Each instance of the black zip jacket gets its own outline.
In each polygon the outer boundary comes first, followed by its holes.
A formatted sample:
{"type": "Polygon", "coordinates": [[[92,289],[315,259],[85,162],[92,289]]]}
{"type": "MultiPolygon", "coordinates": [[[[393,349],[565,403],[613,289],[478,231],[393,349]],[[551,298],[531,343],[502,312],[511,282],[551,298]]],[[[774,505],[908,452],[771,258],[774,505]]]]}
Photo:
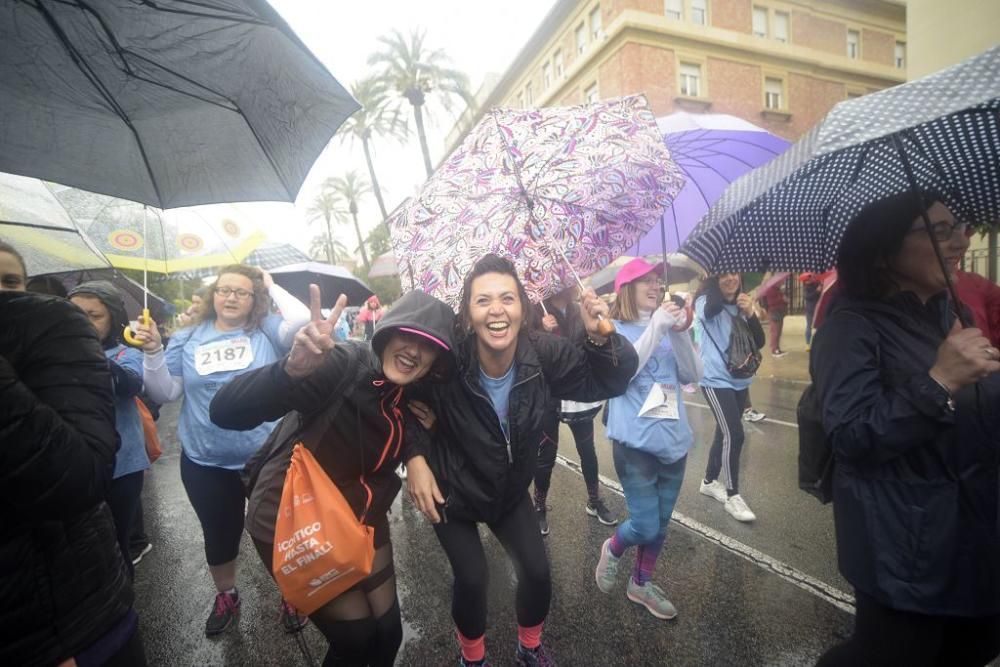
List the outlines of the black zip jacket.
{"type": "Polygon", "coordinates": [[[509,400],[509,440],[505,437],[490,399],[479,383],[479,367],[475,336],[469,336],[458,344],[458,374],[452,382],[434,387],[434,407],[437,417],[437,431],[434,445],[429,451],[419,442],[409,449],[407,457],[424,454],[446,499],[444,517],[491,523],[503,516],[521,500],[533,478],[546,408],[552,398],[582,401],[598,401],[623,394],[637,368],[638,361],[634,348],[625,337],[615,333],[601,348],[587,342],[575,345],[563,338],[545,333],[521,331],[515,355],[516,374],[509,400]]]}
{"type": "Polygon", "coordinates": [[[924,614],[974,617],[1000,613],[1000,411],[1000,374],[956,392],[954,413],[947,408],[947,393],[928,376],[940,346],[955,319],[944,292],[924,304],[907,291],[884,301],[856,301],[840,297],[814,339],[810,368],[822,405],[824,426],[835,452],[834,511],[840,571],[855,587],[891,608],[924,614]]]}
{"type": "Polygon", "coordinates": [[[53,665],[72,657],[107,633],[131,609],[133,594],[118,546],[112,516],[104,501],[111,479],[119,439],[116,432],[111,376],[92,324],[81,311],[63,298],[0,291],[0,443],[0,665],[53,665]]]}
{"type": "MultiPolygon", "coordinates": [[[[253,538],[272,543],[277,511],[294,444],[302,440],[360,518],[368,495],[360,480],[363,474],[373,497],[365,522],[376,528],[375,543],[377,548],[389,540],[386,514],[402,484],[394,471],[403,456],[405,432],[413,442],[422,443],[429,437],[406,407],[406,400],[414,386],[399,387],[388,382],[382,372],[380,353],[396,327],[408,327],[429,333],[451,346],[452,311],[446,304],[417,290],[402,297],[378,323],[372,342],[349,341],[337,343],[321,367],[305,378],[294,380],[285,373],[283,360],[236,377],[217,393],[210,406],[211,421],[223,428],[243,430],[289,415],[276,428],[268,442],[246,463],[245,478],[253,480],[245,525],[253,538]]],[[[454,363],[443,349],[438,356],[446,369],[454,363]]]]}

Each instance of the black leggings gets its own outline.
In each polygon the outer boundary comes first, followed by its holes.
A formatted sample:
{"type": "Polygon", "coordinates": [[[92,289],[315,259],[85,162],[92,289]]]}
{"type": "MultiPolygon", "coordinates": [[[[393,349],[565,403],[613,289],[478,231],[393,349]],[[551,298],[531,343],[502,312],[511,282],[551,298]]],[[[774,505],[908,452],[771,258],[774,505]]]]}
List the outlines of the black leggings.
{"type": "MultiPolygon", "coordinates": [[[[330,644],[323,663],[323,667],[392,667],[402,639],[402,623],[396,592],[391,541],[376,549],[371,575],[308,616],[330,644]]],[[[254,538],[253,542],[268,572],[272,573],[273,545],[254,538]]]]}
{"type": "MultiPolygon", "coordinates": [[[[547,616],[551,598],[551,578],[549,564],[531,500],[526,492],[521,501],[503,517],[488,526],[501,543],[513,563],[518,580],[516,594],[516,616],[518,625],[531,628],[542,623],[547,616]]],[[[434,525],[437,536],[450,562],[454,577],[452,604],[452,617],[459,631],[466,638],[475,639],[485,635],[487,612],[488,568],[477,524],[471,521],[452,520],[434,525]]]]}
{"type": "Polygon", "coordinates": [[[909,667],[981,667],[1000,655],[1000,615],[978,618],[966,618],[925,615],[891,609],[882,605],[866,594],[856,590],[857,611],[854,632],[849,640],[828,650],[818,661],[817,667],[893,667],[900,664],[909,667]]]}
{"type": "Polygon", "coordinates": [[[144,471],[137,471],[112,480],[107,498],[107,502],[110,508],[114,520],[119,547],[126,564],[130,578],[134,577],[134,569],[129,547],[131,531],[135,521],[135,517],[140,507],[140,500],[144,477],[144,471]]]}
{"type": "MultiPolygon", "coordinates": [[[[596,499],[599,488],[598,481],[598,462],[595,447],[593,418],[569,422],[568,425],[573,435],[584,478],[591,500],[596,499]]],[[[550,487],[553,468],[556,460],[559,436],[559,414],[555,413],[547,417],[543,423],[543,439],[539,446],[538,459],[534,479],[536,499],[543,501],[550,487]]]]}
{"type": "Polygon", "coordinates": [[[739,494],[739,461],[745,438],[742,422],[743,411],[749,398],[749,389],[737,390],[723,388],[701,387],[717,424],[715,434],[708,458],[705,480],[711,482],[722,476],[730,495],[739,494]]]}
{"type": "Polygon", "coordinates": [[[202,527],[207,564],[211,566],[223,565],[237,558],[243,529],[245,505],[245,491],[239,471],[201,465],[191,461],[182,451],[181,460],[181,480],[202,527]]]}

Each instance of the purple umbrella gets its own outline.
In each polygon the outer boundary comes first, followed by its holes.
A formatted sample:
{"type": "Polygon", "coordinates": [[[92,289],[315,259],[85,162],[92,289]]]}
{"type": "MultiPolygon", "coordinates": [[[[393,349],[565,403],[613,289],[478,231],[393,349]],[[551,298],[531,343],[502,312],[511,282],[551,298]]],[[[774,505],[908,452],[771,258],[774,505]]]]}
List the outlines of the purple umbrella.
{"type": "Polygon", "coordinates": [[[672,158],[684,173],[686,180],[685,186],[664,213],[661,222],[644,235],[626,254],[639,255],[665,254],[676,250],[730,183],[747,172],[766,163],[781,153],[789,146],[789,142],[737,117],[723,114],[694,114],[680,112],[658,119],[657,123],[672,158]]]}
{"type": "Polygon", "coordinates": [[[684,181],[663,143],[645,97],[637,95],[580,106],[556,108],[490,110],[412,200],[405,203],[387,219],[400,269],[411,285],[456,306],[464,277],[479,258],[490,251],[512,258],[532,299],[538,301],[576,283],[579,276],[589,276],[613,261],[658,221],[684,181]]]}

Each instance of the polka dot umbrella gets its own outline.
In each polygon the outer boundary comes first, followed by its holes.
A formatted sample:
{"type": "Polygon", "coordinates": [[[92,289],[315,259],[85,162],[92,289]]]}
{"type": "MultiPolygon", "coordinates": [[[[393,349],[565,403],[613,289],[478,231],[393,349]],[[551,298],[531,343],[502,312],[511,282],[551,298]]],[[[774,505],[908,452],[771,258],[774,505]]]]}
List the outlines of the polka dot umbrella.
{"type": "Polygon", "coordinates": [[[680,250],[712,274],[733,271],[824,271],[833,266],[847,225],[866,205],[895,194],[921,189],[941,192],[958,218],[974,224],[994,224],[1000,217],[1000,47],[995,47],[960,64],[924,78],[836,105],[823,121],[776,159],[733,182],[692,232],[680,250]]]}

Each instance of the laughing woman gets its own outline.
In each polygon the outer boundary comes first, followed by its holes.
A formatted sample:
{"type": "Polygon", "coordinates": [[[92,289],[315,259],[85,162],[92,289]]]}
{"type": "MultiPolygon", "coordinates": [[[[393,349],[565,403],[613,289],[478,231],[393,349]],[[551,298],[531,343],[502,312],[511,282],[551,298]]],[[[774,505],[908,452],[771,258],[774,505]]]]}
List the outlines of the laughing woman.
{"type": "Polygon", "coordinates": [[[456,326],[458,377],[435,390],[435,406],[439,425],[437,446],[408,460],[408,488],[418,508],[434,522],[436,534],[451,564],[454,576],[452,614],[461,648],[460,665],[484,665],[488,570],[477,524],[485,523],[512,559],[517,576],[516,609],[518,630],[517,665],[529,667],[555,665],[541,641],[542,627],[549,609],[551,589],[549,564],[528,490],[535,470],[548,405],[553,398],[586,401],[600,400],[623,393],[636,368],[636,353],[626,338],[616,333],[607,339],[598,333],[599,317],[607,315],[607,307],[591,289],[583,294],[580,310],[587,338],[578,344],[550,334],[530,330],[530,303],[511,261],[489,254],[478,261],[465,279],[456,326]]]}

